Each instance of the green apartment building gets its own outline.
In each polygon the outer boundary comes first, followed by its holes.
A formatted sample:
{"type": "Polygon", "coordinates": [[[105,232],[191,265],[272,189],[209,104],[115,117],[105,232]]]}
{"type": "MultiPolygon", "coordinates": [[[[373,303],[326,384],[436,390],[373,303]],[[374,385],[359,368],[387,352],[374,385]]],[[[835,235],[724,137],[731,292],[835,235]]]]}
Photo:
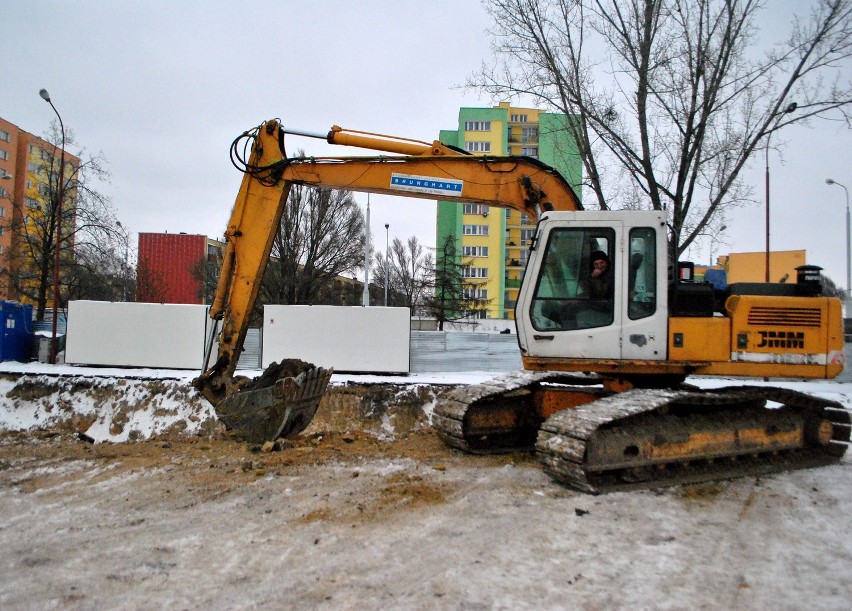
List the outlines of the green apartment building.
{"type": "MultiPolygon", "coordinates": [[[[491,209],[487,206],[438,201],[436,243],[441,246],[447,235],[456,236],[459,256],[470,263],[465,269],[465,275],[476,281],[477,298],[489,300],[485,310],[478,313],[478,318],[513,319],[522,274],[527,260],[529,242],[535,232],[535,220],[511,209],[491,209]]],[[[536,158],[559,170],[581,198],[582,163],[575,143],[566,127],[568,116],[533,109],[512,107],[508,102],[493,108],[460,108],[457,130],[441,130],[440,141],[478,155],[522,155],[536,158]]]]}

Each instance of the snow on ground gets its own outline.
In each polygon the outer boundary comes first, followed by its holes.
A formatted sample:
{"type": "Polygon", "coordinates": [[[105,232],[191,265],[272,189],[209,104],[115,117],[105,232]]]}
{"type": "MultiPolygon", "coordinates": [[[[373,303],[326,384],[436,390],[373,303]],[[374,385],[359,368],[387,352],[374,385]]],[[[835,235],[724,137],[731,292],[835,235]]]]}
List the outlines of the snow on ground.
{"type": "MultiPolygon", "coordinates": [[[[212,406],[191,387],[191,381],[199,372],[169,369],[86,367],[32,363],[2,362],[0,366],[0,397],[5,398],[0,414],[0,430],[27,430],[70,423],[74,428],[98,441],[121,442],[131,439],[143,439],[169,431],[198,434],[209,430],[216,418],[212,406]]],[[[431,373],[400,375],[371,375],[335,374],[332,379],[332,386],[359,385],[392,385],[404,390],[419,387],[439,387],[478,383],[494,377],[495,373],[473,372],[431,373]]],[[[390,414],[385,414],[382,426],[384,438],[394,435],[390,414]]],[[[426,421],[431,419],[432,402],[427,401],[421,406],[426,421]]],[[[252,377],[259,375],[261,371],[247,370],[236,373],[252,377]]]]}
{"type": "MultiPolygon", "coordinates": [[[[379,444],[368,435],[306,439],[283,453],[253,454],[242,444],[198,439],[91,445],[48,431],[0,438],[0,608],[145,608],[492,609],[639,608],[648,609],[848,609],[852,594],[852,539],[850,456],[829,467],[699,485],[589,496],[551,482],[530,455],[471,456],[451,451],[427,433],[398,435],[401,420],[380,412],[377,431],[391,441],[379,444]]],[[[1,363],[0,374],[0,429],[37,429],[69,416],[103,440],[142,439],[166,426],[192,433],[211,412],[186,389],[195,372],[109,369],[1,363]],[[166,397],[155,407],[130,411],[116,396],[152,401],[155,389],[166,397]],[[38,386],[51,386],[50,404],[39,403],[38,386]],[[13,384],[21,373],[32,385],[13,384]]],[[[343,406],[348,384],[398,384],[400,396],[412,387],[478,383],[496,376],[492,372],[398,376],[334,375],[343,406]]],[[[832,400],[852,409],[852,382],[771,382],[832,400]]],[[[706,388],[765,381],[696,378],[689,381],[706,388]]]]}
{"type": "MultiPolygon", "coordinates": [[[[0,397],[6,398],[0,413],[0,430],[21,430],[50,426],[76,418],[76,427],[99,441],[118,442],[149,437],[170,430],[195,435],[208,429],[215,416],[211,407],[189,384],[199,373],[194,371],[167,369],[88,367],[0,361],[0,397]],[[20,386],[22,376],[31,386],[46,388],[53,392],[24,392],[12,389],[20,386]]],[[[444,373],[415,373],[404,375],[333,374],[332,386],[361,385],[390,385],[408,389],[420,386],[441,387],[481,383],[501,375],[492,372],[448,372],[444,373]]],[[[852,410],[852,382],[786,380],[767,382],[751,379],[692,377],[689,382],[703,388],[714,388],[741,384],[779,386],[837,401],[852,410]]],[[[422,407],[426,420],[431,420],[432,403],[426,402],[422,407]]],[[[259,376],[260,370],[244,370],[236,373],[250,377],[259,376]]],[[[385,434],[393,434],[387,414],[383,425],[385,434]]]]}

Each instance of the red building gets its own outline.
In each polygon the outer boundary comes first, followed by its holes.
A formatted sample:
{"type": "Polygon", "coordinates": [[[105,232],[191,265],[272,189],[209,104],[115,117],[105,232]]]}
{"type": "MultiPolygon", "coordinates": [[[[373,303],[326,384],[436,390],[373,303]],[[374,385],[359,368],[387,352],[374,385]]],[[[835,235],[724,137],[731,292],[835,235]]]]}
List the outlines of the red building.
{"type": "Polygon", "coordinates": [[[201,235],[158,233],[140,233],[138,247],[137,292],[137,301],[143,302],[185,304],[203,304],[202,283],[204,265],[208,255],[208,237],[201,235]]]}

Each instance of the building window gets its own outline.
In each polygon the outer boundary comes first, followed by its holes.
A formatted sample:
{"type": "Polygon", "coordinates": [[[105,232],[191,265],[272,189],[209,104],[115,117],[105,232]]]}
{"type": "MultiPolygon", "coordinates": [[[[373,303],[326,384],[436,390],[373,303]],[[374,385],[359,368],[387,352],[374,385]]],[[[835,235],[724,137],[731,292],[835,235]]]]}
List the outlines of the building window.
{"type": "Polygon", "coordinates": [[[463,299],[470,300],[488,300],[488,293],[487,289],[475,288],[462,288],[462,295],[463,299]]]}
{"type": "Polygon", "coordinates": [[[487,273],[488,269],[484,267],[476,267],[464,266],[462,269],[462,276],[465,278],[487,278],[488,274],[487,273]]]}
{"type": "Polygon", "coordinates": [[[527,115],[525,114],[512,114],[510,117],[510,122],[521,123],[527,122],[527,115]]]}
{"type": "Polygon", "coordinates": [[[535,233],[535,228],[531,228],[527,229],[521,229],[521,243],[524,244],[528,243],[534,237],[535,233]]]}
{"type": "Polygon", "coordinates": [[[490,209],[488,205],[478,204],[463,204],[463,214],[480,214],[484,216],[488,215],[490,209]]]}
{"type": "Polygon", "coordinates": [[[489,229],[488,225],[463,225],[463,235],[478,235],[485,236],[489,235],[489,229]]]}
{"type": "Polygon", "coordinates": [[[32,198],[26,198],[26,204],[29,209],[40,209],[42,204],[38,201],[32,198]]]}
{"type": "Polygon", "coordinates": [[[488,257],[488,246],[462,246],[462,252],[463,256],[468,257],[488,257]]]}
{"type": "MultiPolygon", "coordinates": [[[[0,197],[5,197],[7,196],[7,192],[5,188],[1,187],[0,188],[0,197]]],[[[0,217],[4,216],[4,215],[1,211],[0,213],[0,217]]],[[[0,207],[0,211],[4,210],[4,208],[0,207]]]]}
{"type": "Polygon", "coordinates": [[[538,147],[522,147],[521,151],[521,155],[536,158],[538,158],[538,147]]]}
{"type": "Polygon", "coordinates": [[[2,129],[0,129],[0,141],[10,142],[10,133],[2,129]]]}
{"type": "Polygon", "coordinates": [[[522,138],[524,142],[532,140],[537,140],[539,135],[538,127],[522,127],[522,138]]]}
{"type": "Polygon", "coordinates": [[[491,152],[491,143],[486,141],[471,141],[465,143],[465,150],[469,152],[491,152]]]}
{"type": "Polygon", "coordinates": [[[466,121],[464,125],[465,131],[491,131],[491,121],[466,121]]]}
{"type": "Polygon", "coordinates": [[[0,149],[0,160],[8,160],[8,152],[4,149],[0,149]]]}
{"type": "Polygon", "coordinates": [[[41,169],[40,165],[34,162],[29,162],[27,166],[27,171],[30,172],[35,173],[39,173],[41,169]]]}

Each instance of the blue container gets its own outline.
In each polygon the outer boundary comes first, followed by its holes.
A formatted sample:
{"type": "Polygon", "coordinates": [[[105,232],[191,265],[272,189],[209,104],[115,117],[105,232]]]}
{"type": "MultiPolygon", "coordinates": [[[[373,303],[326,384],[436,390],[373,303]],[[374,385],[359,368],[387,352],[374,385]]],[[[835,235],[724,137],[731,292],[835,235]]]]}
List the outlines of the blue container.
{"type": "Polygon", "coordinates": [[[719,269],[711,269],[706,269],[704,276],[704,280],[711,283],[716,290],[723,290],[727,289],[727,279],[725,270],[719,269]]]}
{"type": "Polygon", "coordinates": [[[3,324],[2,333],[0,333],[0,361],[12,360],[25,362],[29,360],[30,343],[32,332],[32,305],[6,301],[0,301],[0,320],[3,324]]]}

